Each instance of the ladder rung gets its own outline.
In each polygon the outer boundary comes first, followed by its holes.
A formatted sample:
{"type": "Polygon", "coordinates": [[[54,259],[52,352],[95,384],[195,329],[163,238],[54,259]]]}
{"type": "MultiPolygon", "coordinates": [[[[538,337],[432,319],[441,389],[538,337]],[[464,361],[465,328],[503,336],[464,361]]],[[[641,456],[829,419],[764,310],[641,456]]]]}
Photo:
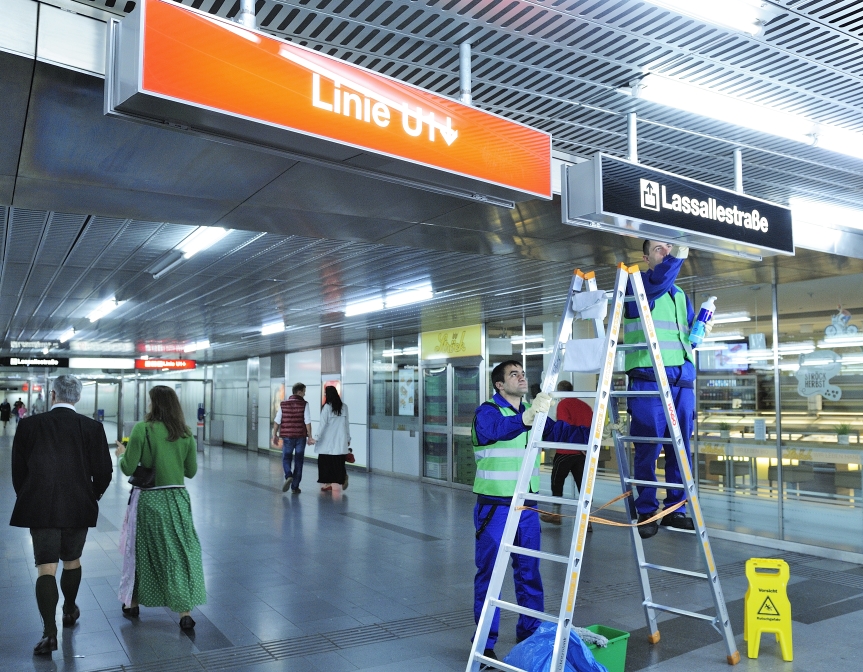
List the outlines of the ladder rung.
{"type": "Polygon", "coordinates": [[[627,435],[622,435],[616,438],[621,441],[637,443],[654,443],[673,444],[673,440],[669,438],[650,437],[627,435]]]}
{"type": "Polygon", "coordinates": [[[542,448],[552,448],[566,450],[572,450],[584,452],[589,448],[586,444],[575,444],[563,442],[539,441],[537,445],[542,448]]]}
{"type": "Polygon", "coordinates": [[[475,657],[475,660],[497,669],[503,670],[507,672],[525,672],[523,669],[512,666],[499,660],[490,658],[478,653],[475,657]]]}
{"type": "Polygon", "coordinates": [[[628,351],[648,349],[649,347],[649,343],[637,343],[633,344],[618,344],[616,347],[617,351],[628,351]]]}
{"type": "Polygon", "coordinates": [[[513,554],[529,556],[544,560],[566,564],[569,562],[569,557],[526,548],[510,544],[505,544],[503,549],[513,554]]]}
{"type": "Polygon", "coordinates": [[[596,396],[596,390],[581,390],[579,391],[569,391],[565,392],[557,391],[550,393],[551,398],[592,398],[596,396]]]}
{"type": "Polygon", "coordinates": [[[701,572],[699,572],[666,566],[658,565],[646,562],[641,564],[641,567],[660,571],[695,577],[708,580],[709,576],[701,572]]]}
{"type": "Polygon", "coordinates": [[[646,607],[665,612],[678,614],[679,615],[690,617],[715,623],[716,617],[689,611],[673,607],[662,605],[655,603],[646,601],[642,604],[646,607]]]}
{"type": "Polygon", "coordinates": [[[523,499],[556,504],[560,504],[566,506],[578,506],[578,499],[573,499],[546,495],[542,495],[534,493],[525,494],[523,499]]]}
{"type": "Polygon", "coordinates": [[[624,390],[610,392],[611,396],[616,397],[660,397],[662,393],[658,390],[644,390],[640,391],[624,390]]]}
{"type": "Polygon", "coordinates": [[[626,478],[624,482],[635,485],[668,489],[685,489],[685,485],[672,483],[632,479],[626,478]]]}
{"type": "Polygon", "coordinates": [[[489,599],[489,604],[493,607],[499,608],[533,617],[539,620],[558,623],[558,616],[520,606],[520,605],[497,599],[489,599]]]}

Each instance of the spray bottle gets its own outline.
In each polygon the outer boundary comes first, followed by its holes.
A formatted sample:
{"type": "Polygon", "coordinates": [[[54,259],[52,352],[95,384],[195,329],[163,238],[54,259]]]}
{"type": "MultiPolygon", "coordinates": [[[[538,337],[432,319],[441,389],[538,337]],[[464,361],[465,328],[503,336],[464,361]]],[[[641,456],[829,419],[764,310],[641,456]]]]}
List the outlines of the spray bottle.
{"type": "Polygon", "coordinates": [[[715,308],[715,304],[716,296],[710,296],[701,306],[696,320],[689,335],[689,342],[694,347],[698,347],[704,340],[706,324],[712,319],[715,308]]]}

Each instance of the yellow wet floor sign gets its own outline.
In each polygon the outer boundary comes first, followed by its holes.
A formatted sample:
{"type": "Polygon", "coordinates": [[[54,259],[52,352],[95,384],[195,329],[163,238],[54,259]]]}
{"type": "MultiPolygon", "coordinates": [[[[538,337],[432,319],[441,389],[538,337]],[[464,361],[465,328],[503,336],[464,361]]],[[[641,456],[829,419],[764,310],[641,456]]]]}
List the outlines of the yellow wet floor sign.
{"type": "Polygon", "coordinates": [[[744,638],[748,643],[748,658],[758,658],[761,635],[765,633],[773,633],[780,645],[783,661],[793,661],[791,607],[787,595],[787,585],[789,578],[789,567],[785,561],[777,559],[750,558],[746,563],[746,575],[750,584],[745,597],[744,638]]]}

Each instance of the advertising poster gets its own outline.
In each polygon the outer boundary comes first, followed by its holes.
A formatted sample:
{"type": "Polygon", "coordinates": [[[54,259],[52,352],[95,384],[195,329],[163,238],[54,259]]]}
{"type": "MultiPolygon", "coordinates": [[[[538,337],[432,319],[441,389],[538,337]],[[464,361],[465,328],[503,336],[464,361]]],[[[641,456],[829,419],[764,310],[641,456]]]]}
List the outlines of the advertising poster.
{"type": "Polygon", "coordinates": [[[326,403],[325,392],[326,387],[330,386],[335,387],[339,395],[343,400],[341,381],[339,375],[330,374],[322,376],[321,384],[321,407],[326,403]]]}
{"type": "Polygon", "coordinates": [[[398,386],[398,415],[403,416],[414,416],[414,411],[415,387],[414,372],[413,368],[407,367],[399,369],[398,386]]]}

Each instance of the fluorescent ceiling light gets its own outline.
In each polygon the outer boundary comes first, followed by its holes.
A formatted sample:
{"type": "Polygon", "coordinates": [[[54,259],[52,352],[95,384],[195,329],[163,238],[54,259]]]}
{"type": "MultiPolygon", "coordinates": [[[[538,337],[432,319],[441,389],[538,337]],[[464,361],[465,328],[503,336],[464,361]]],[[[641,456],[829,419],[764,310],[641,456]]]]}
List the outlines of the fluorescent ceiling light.
{"type": "Polygon", "coordinates": [[[544,342],[544,336],[528,336],[524,337],[520,336],[515,336],[510,339],[513,345],[530,343],[539,342],[544,342]]]}
{"type": "Polygon", "coordinates": [[[713,324],[724,324],[746,322],[752,321],[747,311],[740,311],[738,312],[731,312],[718,314],[714,314],[713,319],[713,324]]]}
{"type": "Polygon", "coordinates": [[[402,349],[387,349],[382,351],[382,357],[391,357],[406,356],[415,355],[419,353],[419,348],[415,347],[410,347],[402,349]]]}
{"type": "Polygon", "coordinates": [[[815,124],[809,119],[713,91],[707,88],[653,73],[649,73],[632,87],[632,94],[639,98],[728,123],[779,136],[810,145],[814,143],[815,124]]]}
{"type": "Polygon", "coordinates": [[[365,313],[381,311],[384,307],[383,298],[377,297],[375,298],[347,304],[345,311],[345,316],[348,317],[365,313]]]}
{"type": "Polygon", "coordinates": [[[283,321],[272,323],[261,326],[261,335],[269,335],[282,332],[285,330],[285,325],[283,321]]]}
{"type": "Polygon", "coordinates": [[[387,293],[385,301],[385,308],[389,309],[419,303],[432,299],[434,295],[433,290],[430,284],[420,286],[402,291],[387,293]]]}
{"type": "Polygon", "coordinates": [[[823,224],[863,230],[863,208],[859,209],[839,206],[805,200],[798,197],[791,197],[788,202],[792,210],[792,219],[796,227],[799,221],[813,226],[817,231],[817,236],[824,236],[823,224]]]}
{"type": "Polygon", "coordinates": [[[104,317],[116,309],[123,305],[126,301],[117,301],[115,297],[113,297],[104,301],[92,312],[88,316],[89,322],[95,322],[104,317]]]}
{"type": "Polygon", "coordinates": [[[848,347],[863,346],[863,334],[850,334],[848,335],[829,336],[818,342],[817,347],[826,349],[836,347],[848,347]]]}
{"type": "Polygon", "coordinates": [[[205,339],[206,340],[197,341],[186,345],[183,350],[185,352],[194,352],[198,350],[202,350],[210,348],[210,341],[205,339]]]}
{"type": "Polygon", "coordinates": [[[525,349],[522,354],[527,355],[541,355],[550,354],[553,352],[553,348],[537,348],[533,349],[525,349]]]}
{"type": "Polygon", "coordinates": [[[811,341],[805,341],[807,342],[787,343],[782,343],[778,345],[779,355],[807,354],[815,351],[815,344],[811,341]]]}
{"type": "Polygon", "coordinates": [[[863,133],[834,126],[821,124],[805,117],[717,92],[707,88],[654,73],[650,73],[624,91],[635,97],[721,121],[743,127],[857,158],[863,158],[863,133]]]}
{"type": "Polygon", "coordinates": [[[771,11],[770,5],[759,0],[648,0],[650,3],[699,20],[703,22],[729,28],[733,30],[755,36],[762,32],[764,24],[776,15],[776,11],[771,11]]]}
{"type": "Polygon", "coordinates": [[[181,242],[176,248],[183,253],[183,258],[188,259],[200,252],[210,247],[223,238],[230,232],[230,229],[225,229],[221,227],[213,227],[201,226],[181,242]]]}
{"type": "Polygon", "coordinates": [[[709,336],[704,338],[702,342],[710,342],[736,340],[745,340],[745,336],[739,332],[733,332],[729,333],[713,333],[709,336]]]}
{"type": "Polygon", "coordinates": [[[863,353],[855,353],[853,354],[848,354],[842,355],[842,364],[858,364],[863,363],[863,353]]]}
{"type": "Polygon", "coordinates": [[[60,343],[64,343],[70,340],[76,333],[74,328],[69,328],[60,335],[58,339],[60,343]]]}

